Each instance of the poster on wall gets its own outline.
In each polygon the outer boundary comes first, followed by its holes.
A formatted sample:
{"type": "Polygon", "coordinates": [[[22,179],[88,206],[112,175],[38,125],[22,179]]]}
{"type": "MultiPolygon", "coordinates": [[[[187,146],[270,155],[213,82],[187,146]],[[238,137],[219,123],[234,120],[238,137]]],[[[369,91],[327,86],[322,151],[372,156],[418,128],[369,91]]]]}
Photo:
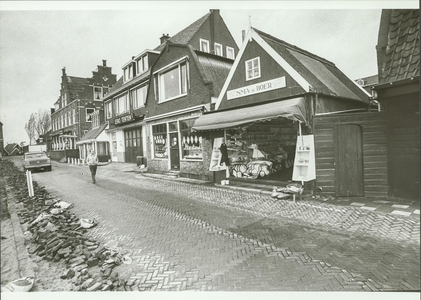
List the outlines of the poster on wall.
{"type": "Polygon", "coordinates": [[[214,140],[212,153],[210,165],[210,171],[217,171],[226,170],[227,168],[225,164],[221,165],[220,160],[221,162],[221,153],[220,148],[223,142],[224,142],[224,138],[222,137],[220,138],[215,138],[214,140]]]}

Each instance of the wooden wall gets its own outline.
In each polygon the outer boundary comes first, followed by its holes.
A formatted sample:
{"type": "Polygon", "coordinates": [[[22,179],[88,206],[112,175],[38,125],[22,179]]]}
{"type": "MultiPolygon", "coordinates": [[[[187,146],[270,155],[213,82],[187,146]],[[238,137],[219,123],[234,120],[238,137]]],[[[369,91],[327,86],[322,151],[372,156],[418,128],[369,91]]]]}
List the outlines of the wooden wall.
{"type": "Polygon", "coordinates": [[[361,126],[362,132],[363,177],[364,193],[364,197],[386,197],[388,193],[387,152],[386,124],[383,113],[373,112],[364,112],[362,113],[352,113],[323,116],[315,116],[313,120],[314,124],[316,169],[316,178],[315,187],[321,187],[323,194],[337,195],[336,187],[335,166],[335,132],[335,126],[346,124],[356,124],[361,126]]]}

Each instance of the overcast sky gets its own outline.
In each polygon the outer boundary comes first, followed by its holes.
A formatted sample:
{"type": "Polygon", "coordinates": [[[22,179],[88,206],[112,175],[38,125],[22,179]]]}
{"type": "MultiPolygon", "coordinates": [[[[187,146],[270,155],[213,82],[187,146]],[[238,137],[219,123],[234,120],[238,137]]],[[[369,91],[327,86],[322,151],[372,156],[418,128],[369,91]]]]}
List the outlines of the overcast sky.
{"type": "Polygon", "coordinates": [[[356,79],[377,74],[376,47],[381,9],[387,7],[418,8],[418,1],[402,1],[397,4],[390,1],[323,2],[260,2],[245,1],[239,2],[179,2],[103,2],[95,1],[90,3],[74,2],[70,6],[62,2],[29,3],[0,1],[0,120],[3,124],[4,139],[5,143],[29,141],[24,126],[32,112],[36,112],[40,109],[50,109],[59,96],[61,77],[61,69],[65,66],[68,76],[91,77],[94,70],[105,59],[118,79],[122,74],[121,67],[133,57],[146,49],[152,49],[159,45],[159,39],[163,33],[172,36],[213,9],[218,9],[240,48],[242,30],[247,30],[250,15],[252,26],[331,61],[351,79],[356,79]]]}

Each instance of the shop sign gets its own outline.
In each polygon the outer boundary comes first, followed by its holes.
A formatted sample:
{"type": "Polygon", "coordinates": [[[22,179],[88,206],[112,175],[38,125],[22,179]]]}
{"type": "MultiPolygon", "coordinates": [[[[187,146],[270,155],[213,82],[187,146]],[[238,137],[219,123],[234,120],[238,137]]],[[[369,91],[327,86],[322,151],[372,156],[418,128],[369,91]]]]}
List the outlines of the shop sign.
{"type": "Polygon", "coordinates": [[[277,78],[263,82],[262,82],[236,89],[228,91],[227,92],[227,99],[229,100],[242,97],[269,91],[286,87],[286,81],[285,76],[277,78]]]}
{"type": "Polygon", "coordinates": [[[114,122],[115,124],[116,125],[129,122],[134,120],[134,118],[133,114],[131,114],[117,118],[116,117],[114,122]]]}

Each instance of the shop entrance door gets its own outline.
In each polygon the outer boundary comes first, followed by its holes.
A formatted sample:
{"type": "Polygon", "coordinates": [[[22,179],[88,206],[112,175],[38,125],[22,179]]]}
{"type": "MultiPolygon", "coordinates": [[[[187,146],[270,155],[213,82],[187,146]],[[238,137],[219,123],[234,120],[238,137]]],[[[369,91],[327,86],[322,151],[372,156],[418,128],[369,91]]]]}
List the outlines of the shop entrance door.
{"type": "Polygon", "coordinates": [[[141,128],[137,128],[135,129],[127,130],[124,132],[125,136],[125,162],[132,163],[136,163],[137,161],[137,156],[143,156],[142,138],[141,133],[141,128]]]}
{"type": "Polygon", "coordinates": [[[336,126],[335,129],[335,160],[336,170],[335,174],[336,180],[336,196],[364,196],[363,177],[362,143],[362,131],[360,125],[348,124],[336,126]]]}
{"type": "Polygon", "coordinates": [[[178,133],[171,133],[169,134],[170,138],[170,154],[171,170],[179,170],[180,168],[180,163],[179,148],[178,133]]]}

